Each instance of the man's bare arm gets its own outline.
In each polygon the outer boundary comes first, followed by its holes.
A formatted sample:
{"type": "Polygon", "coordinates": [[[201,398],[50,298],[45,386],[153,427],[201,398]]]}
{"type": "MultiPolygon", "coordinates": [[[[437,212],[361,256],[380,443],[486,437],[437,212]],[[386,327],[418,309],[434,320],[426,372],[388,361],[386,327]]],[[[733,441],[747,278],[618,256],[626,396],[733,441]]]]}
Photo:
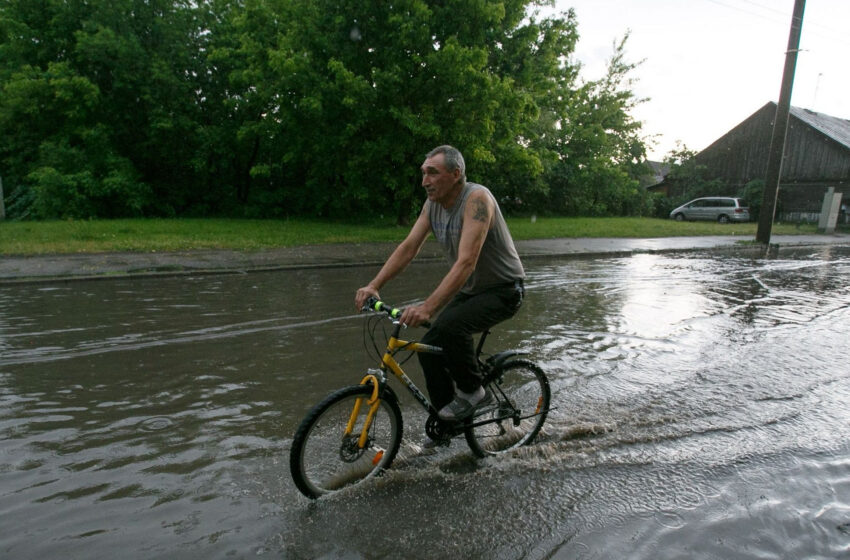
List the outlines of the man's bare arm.
{"type": "Polygon", "coordinates": [[[375,278],[365,286],[357,290],[355,298],[355,307],[359,311],[370,296],[379,297],[379,290],[389,281],[403,271],[410,262],[416,257],[431,231],[430,222],[426,214],[426,204],[404,241],[399,244],[387,260],[375,278]]]}

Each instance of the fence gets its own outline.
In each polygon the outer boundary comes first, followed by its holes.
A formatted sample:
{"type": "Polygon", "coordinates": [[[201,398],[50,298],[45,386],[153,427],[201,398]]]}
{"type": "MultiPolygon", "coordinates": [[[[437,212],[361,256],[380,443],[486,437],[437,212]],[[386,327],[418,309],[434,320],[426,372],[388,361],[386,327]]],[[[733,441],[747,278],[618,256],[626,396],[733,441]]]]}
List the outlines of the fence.
{"type": "MultiPolygon", "coordinates": [[[[799,211],[795,212],[788,212],[778,213],[775,220],[778,223],[795,223],[818,224],[820,219],[820,212],[808,212],[799,211]]],[[[843,225],[850,224],[850,216],[845,211],[838,216],[837,223],[843,225]]]]}
{"type": "Polygon", "coordinates": [[[788,212],[778,213],[775,221],[779,222],[794,223],[813,223],[817,224],[819,222],[820,212],[807,212],[797,211],[795,212],[788,212]]]}

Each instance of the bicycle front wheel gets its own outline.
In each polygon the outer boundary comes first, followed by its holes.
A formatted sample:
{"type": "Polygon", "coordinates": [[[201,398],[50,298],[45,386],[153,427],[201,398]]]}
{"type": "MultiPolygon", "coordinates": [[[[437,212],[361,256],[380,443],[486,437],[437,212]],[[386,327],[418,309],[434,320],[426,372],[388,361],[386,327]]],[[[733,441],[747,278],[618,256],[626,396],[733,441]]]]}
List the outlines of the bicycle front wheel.
{"type": "Polygon", "coordinates": [[[505,364],[495,373],[494,378],[486,387],[493,397],[492,402],[481,409],[471,421],[470,426],[465,429],[465,437],[472,452],[479,457],[500,454],[530,443],[536,436],[544,423],[549,410],[551,397],[548,381],[542,370],[534,363],[523,360],[515,360],[505,364]]]}
{"type": "Polygon", "coordinates": [[[296,486],[307,497],[316,498],[368,480],[390,466],[399,448],[402,437],[402,416],[395,394],[387,388],[369,425],[366,443],[362,448],[358,442],[370,408],[367,402],[373,392],[370,384],[347,387],[334,392],[313,408],[304,419],[295,434],[290,453],[290,470],[296,486]],[[353,418],[353,428],[347,435],[345,430],[353,418]],[[353,414],[359,399],[359,411],[353,414]]]}

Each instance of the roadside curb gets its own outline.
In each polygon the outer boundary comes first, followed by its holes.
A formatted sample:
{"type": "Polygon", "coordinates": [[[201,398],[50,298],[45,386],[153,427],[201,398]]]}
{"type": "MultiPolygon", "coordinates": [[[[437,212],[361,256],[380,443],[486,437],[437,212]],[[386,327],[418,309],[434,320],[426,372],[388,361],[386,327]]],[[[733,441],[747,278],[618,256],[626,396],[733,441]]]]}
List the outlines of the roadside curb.
{"type": "MultiPolygon", "coordinates": [[[[259,251],[205,250],[159,253],[111,253],[6,257],[0,260],[0,285],[138,278],[157,278],[192,275],[239,274],[305,269],[367,267],[380,267],[397,243],[367,243],[292,247],[259,251]]],[[[639,253],[657,253],[730,248],[764,254],[765,248],[749,238],[738,236],[711,236],[705,237],[631,238],[566,238],[517,241],[516,246],[522,259],[579,257],[588,258],[623,256],[639,253]]],[[[776,236],[768,248],[770,256],[782,248],[832,245],[850,245],[850,234],[776,236]]],[[[444,257],[436,242],[428,242],[421,251],[415,262],[442,261],[444,257]]]]}

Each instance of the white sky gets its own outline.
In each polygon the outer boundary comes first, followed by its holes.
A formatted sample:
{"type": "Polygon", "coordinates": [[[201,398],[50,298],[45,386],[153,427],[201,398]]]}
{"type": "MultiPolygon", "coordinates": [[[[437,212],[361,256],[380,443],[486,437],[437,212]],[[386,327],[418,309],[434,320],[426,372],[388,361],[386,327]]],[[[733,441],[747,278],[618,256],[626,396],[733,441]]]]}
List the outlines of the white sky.
{"type": "MultiPolygon", "coordinates": [[[[700,151],[770,101],[778,101],[795,0],[555,0],[559,12],[572,7],[576,10],[580,39],[574,56],[583,66],[582,77],[594,80],[602,76],[615,42],[631,31],[626,47],[627,61],[645,60],[634,72],[636,95],[650,99],[635,111],[634,116],[642,122],[646,136],[657,135],[654,146],[649,145],[649,159],[660,160],[681,142],[690,149],[700,151]]],[[[807,0],[791,105],[850,120],[850,0],[807,0]]]]}

